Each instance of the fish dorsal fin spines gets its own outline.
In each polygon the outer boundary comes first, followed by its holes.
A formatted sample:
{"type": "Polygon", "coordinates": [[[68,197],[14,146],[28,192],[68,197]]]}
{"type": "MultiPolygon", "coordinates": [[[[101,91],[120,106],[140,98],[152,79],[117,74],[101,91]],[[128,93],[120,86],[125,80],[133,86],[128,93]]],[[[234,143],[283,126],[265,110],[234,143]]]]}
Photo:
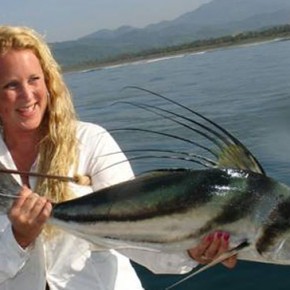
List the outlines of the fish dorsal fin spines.
{"type": "Polygon", "coordinates": [[[127,101],[126,103],[157,115],[178,124],[182,127],[188,129],[201,137],[206,141],[206,143],[200,142],[192,138],[185,137],[181,135],[170,134],[149,129],[124,128],[125,130],[142,131],[140,132],[156,134],[185,142],[198,148],[201,153],[195,154],[187,154],[189,155],[178,159],[194,162],[206,168],[218,168],[222,169],[227,168],[246,170],[265,175],[265,171],[259,162],[246,146],[241,143],[237,138],[224,128],[215,122],[194,110],[176,101],[165,96],[150,90],[136,86],[127,86],[126,89],[136,89],[140,91],[146,92],[156,97],[164,100],[182,110],[182,113],[176,113],[174,111],[143,103],[139,103],[127,101]],[[190,117],[183,113],[186,112],[191,113],[190,117]]]}
{"type": "Polygon", "coordinates": [[[233,168],[237,169],[248,170],[256,173],[265,174],[264,170],[254,157],[249,152],[245,150],[245,148],[236,144],[230,144],[232,145],[225,146],[219,153],[218,164],[218,168],[233,168]]]}

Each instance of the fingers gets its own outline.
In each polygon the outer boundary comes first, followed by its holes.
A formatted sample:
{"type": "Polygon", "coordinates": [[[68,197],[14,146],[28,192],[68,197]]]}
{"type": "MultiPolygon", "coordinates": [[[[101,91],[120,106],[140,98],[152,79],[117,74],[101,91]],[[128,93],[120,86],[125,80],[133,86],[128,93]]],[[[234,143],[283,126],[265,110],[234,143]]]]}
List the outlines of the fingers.
{"type": "Polygon", "coordinates": [[[45,223],[49,217],[51,212],[52,207],[50,202],[44,197],[41,197],[24,186],[19,194],[19,198],[15,201],[10,210],[8,216],[11,222],[13,231],[15,238],[20,245],[24,247],[28,246],[32,242],[33,242],[40,233],[45,223]]]}
{"type": "Polygon", "coordinates": [[[15,217],[20,219],[24,222],[31,223],[40,223],[44,220],[46,220],[49,216],[50,211],[49,210],[50,204],[45,197],[41,197],[35,193],[34,193],[28,188],[24,187],[21,191],[18,199],[14,203],[10,211],[10,217],[15,217]]]}
{"type": "MultiPolygon", "coordinates": [[[[207,264],[214,260],[229,249],[229,241],[230,235],[225,232],[218,231],[214,233],[210,234],[203,238],[202,242],[196,247],[188,251],[189,255],[200,264],[207,264]]],[[[238,259],[234,256],[222,262],[223,265],[229,268],[233,268],[236,264],[238,259]]]]}
{"type": "Polygon", "coordinates": [[[211,245],[213,241],[215,235],[211,234],[203,238],[202,242],[197,246],[196,247],[191,249],[188,251],[190,256],[196,261],[201,264],[206,264],[208,259],[205,254],[207,250],[211,245]]]}
{"type": "MultiPolygon", "coordinates": [[[[223,237],[221,240],[220,248],[219,249],[217,253],[217,256],[219,256],[223,253],[229,250],[229,240],[230,236],[228,233],[224,233],[223,237]]],[[[235,255],[223,261],[222,264],[226,267],[232,269],[230,268],[234,268],[237,262],[237,256],[235,255]]]]}
{"type": "Polygon", "coordinates": [[[236,255],[229,258],[222,262],[223,265],[228,268],[231,269],[235,267],[237,263],[237,256],[236,255]]]}
{"type": "Polygon", "coordinates": [[[218,254],[220,250],[222,244],[223,234],[222,232],[215,232],[213,236],[212,242],[206,250],[203,255],[209,260],[213,260],[218,254]]]}

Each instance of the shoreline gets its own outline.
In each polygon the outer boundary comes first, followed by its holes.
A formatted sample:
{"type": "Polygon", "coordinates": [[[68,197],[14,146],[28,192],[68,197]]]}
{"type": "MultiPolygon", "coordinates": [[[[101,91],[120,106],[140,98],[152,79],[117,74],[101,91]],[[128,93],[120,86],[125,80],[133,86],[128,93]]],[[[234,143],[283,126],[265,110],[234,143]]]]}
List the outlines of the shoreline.
{"type": "Polygon", "coordinates": [[[111,60],[106,61],[97,63],[93,65],[81,65],[74,67],[65,67],[62,69],[64,73],[84,72],[88,72],[102,69],[118,67],[122,66],[127,65],[152,62],[176,57],[181,57],[192,54],[205,53],[218,50],[219,49],[226,49],[251,45],[261,45],[265,43],[283,41],[290,41],[290,36],[288,35],[283,37],[275,36],[262,38],[262,37],[243,40],[239,41],[235,43],[223,43],[219,44],[207,45],[197,47],[193,47],[184,49],[176,49],[171,52],[161,53],[163,52],[156,53],[146,54],[138,56],[133,56],[129,58],[123,59],[120,57],[119,59],[111,60]]]}

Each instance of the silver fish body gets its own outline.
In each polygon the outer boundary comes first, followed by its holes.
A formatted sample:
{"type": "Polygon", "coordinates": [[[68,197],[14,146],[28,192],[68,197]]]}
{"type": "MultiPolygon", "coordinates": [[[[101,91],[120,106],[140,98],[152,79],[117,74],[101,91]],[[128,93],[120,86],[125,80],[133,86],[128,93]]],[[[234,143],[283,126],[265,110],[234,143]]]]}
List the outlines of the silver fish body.
{"type": "MultiPolygon", "coordinates": [[[[0,175],[0,213],[5,214],[6,214],[12,205],[13,202],[17,196],[21,188],[21,187],[13,177],[11,174],[6,174],[8,173],[1,172],[0,175]]],[[[6,169],[2,163],[0,161],[0,170],[4,169],[5,170],[6,169]]]]}
{"type": "Polygon", "coordinates": [[[231,235],[231,240],[234,246],[246,241],[251,245],[239,255],[239,259],[281,264],[290,264],[290,245],[288,240],[290,236],[290,188],[262,174],[244,170],[232,169],[208,169],[204,170],[163,170],[151,172],[132,180],[118,184],[80,198],[55,205],[50,223],[58,226],[98,246],[110,248],[140,248],[155,251],[179,251],[191,248],[198,243],[203,236],[215,230],[221,230],[228,231],[231,235]]]}
{"type": "MultiPolygon", "coordinates": [[[[179,114],[146,104],[127,102],[127,103],[152,112],[184,127],[190,134],[195,133],[211,143],[211,148],[186,137],[146,129],[126,128],[121,130],[141,131],[145,133],[158,134],[167,138],[174,138],[197,147],[204,154],[198,154],[168,150],[155,150],[156,154],[162,153],[173,154],[172,159],[177,158],[199,164],[206,168],[202,170],[185,169],[177,170],[155,170],[131,180],[109,187],[79,198],[53,205],[53,210],[49,223],[57,226],[102,248],[136,248],[154,251],[179,251],[191,248],[199,243],[201,238],[213,231],[219,230],[228,231],[231,235],[231,246],[240,259],[279,264],[290,264],[290,188],[267,176],[264,170],[256,158],[240,141],[219,125],[198,113],[168,98],[150,91],[138,88],[142,91],[148,92],[192,114],[193,118],[185,117],[183,113],[179,114]]],[[[20,188],[11,175],[0,173],[0,213],[7,213],[20,188]]],[[[153,151],[147,148],[147,153],[153,151]]]]}

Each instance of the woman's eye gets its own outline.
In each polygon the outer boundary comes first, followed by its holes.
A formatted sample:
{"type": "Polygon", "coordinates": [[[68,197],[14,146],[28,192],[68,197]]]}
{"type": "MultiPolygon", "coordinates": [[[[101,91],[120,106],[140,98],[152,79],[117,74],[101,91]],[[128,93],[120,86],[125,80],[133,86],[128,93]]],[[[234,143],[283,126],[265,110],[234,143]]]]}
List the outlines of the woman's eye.
{"type": "Polygon", "coordinates": [[[38,76],[34,76],[30,78],[29,81],[30,82],[35,82],[39,80],[41,78],[38,76]]]}
{"type": "Polygon", "coordinates": [[[11,83],[7,83],[4,87],[4,89],[16,89],[18,84],[16,83],[18,82],[9,82],[11,83]]]}

